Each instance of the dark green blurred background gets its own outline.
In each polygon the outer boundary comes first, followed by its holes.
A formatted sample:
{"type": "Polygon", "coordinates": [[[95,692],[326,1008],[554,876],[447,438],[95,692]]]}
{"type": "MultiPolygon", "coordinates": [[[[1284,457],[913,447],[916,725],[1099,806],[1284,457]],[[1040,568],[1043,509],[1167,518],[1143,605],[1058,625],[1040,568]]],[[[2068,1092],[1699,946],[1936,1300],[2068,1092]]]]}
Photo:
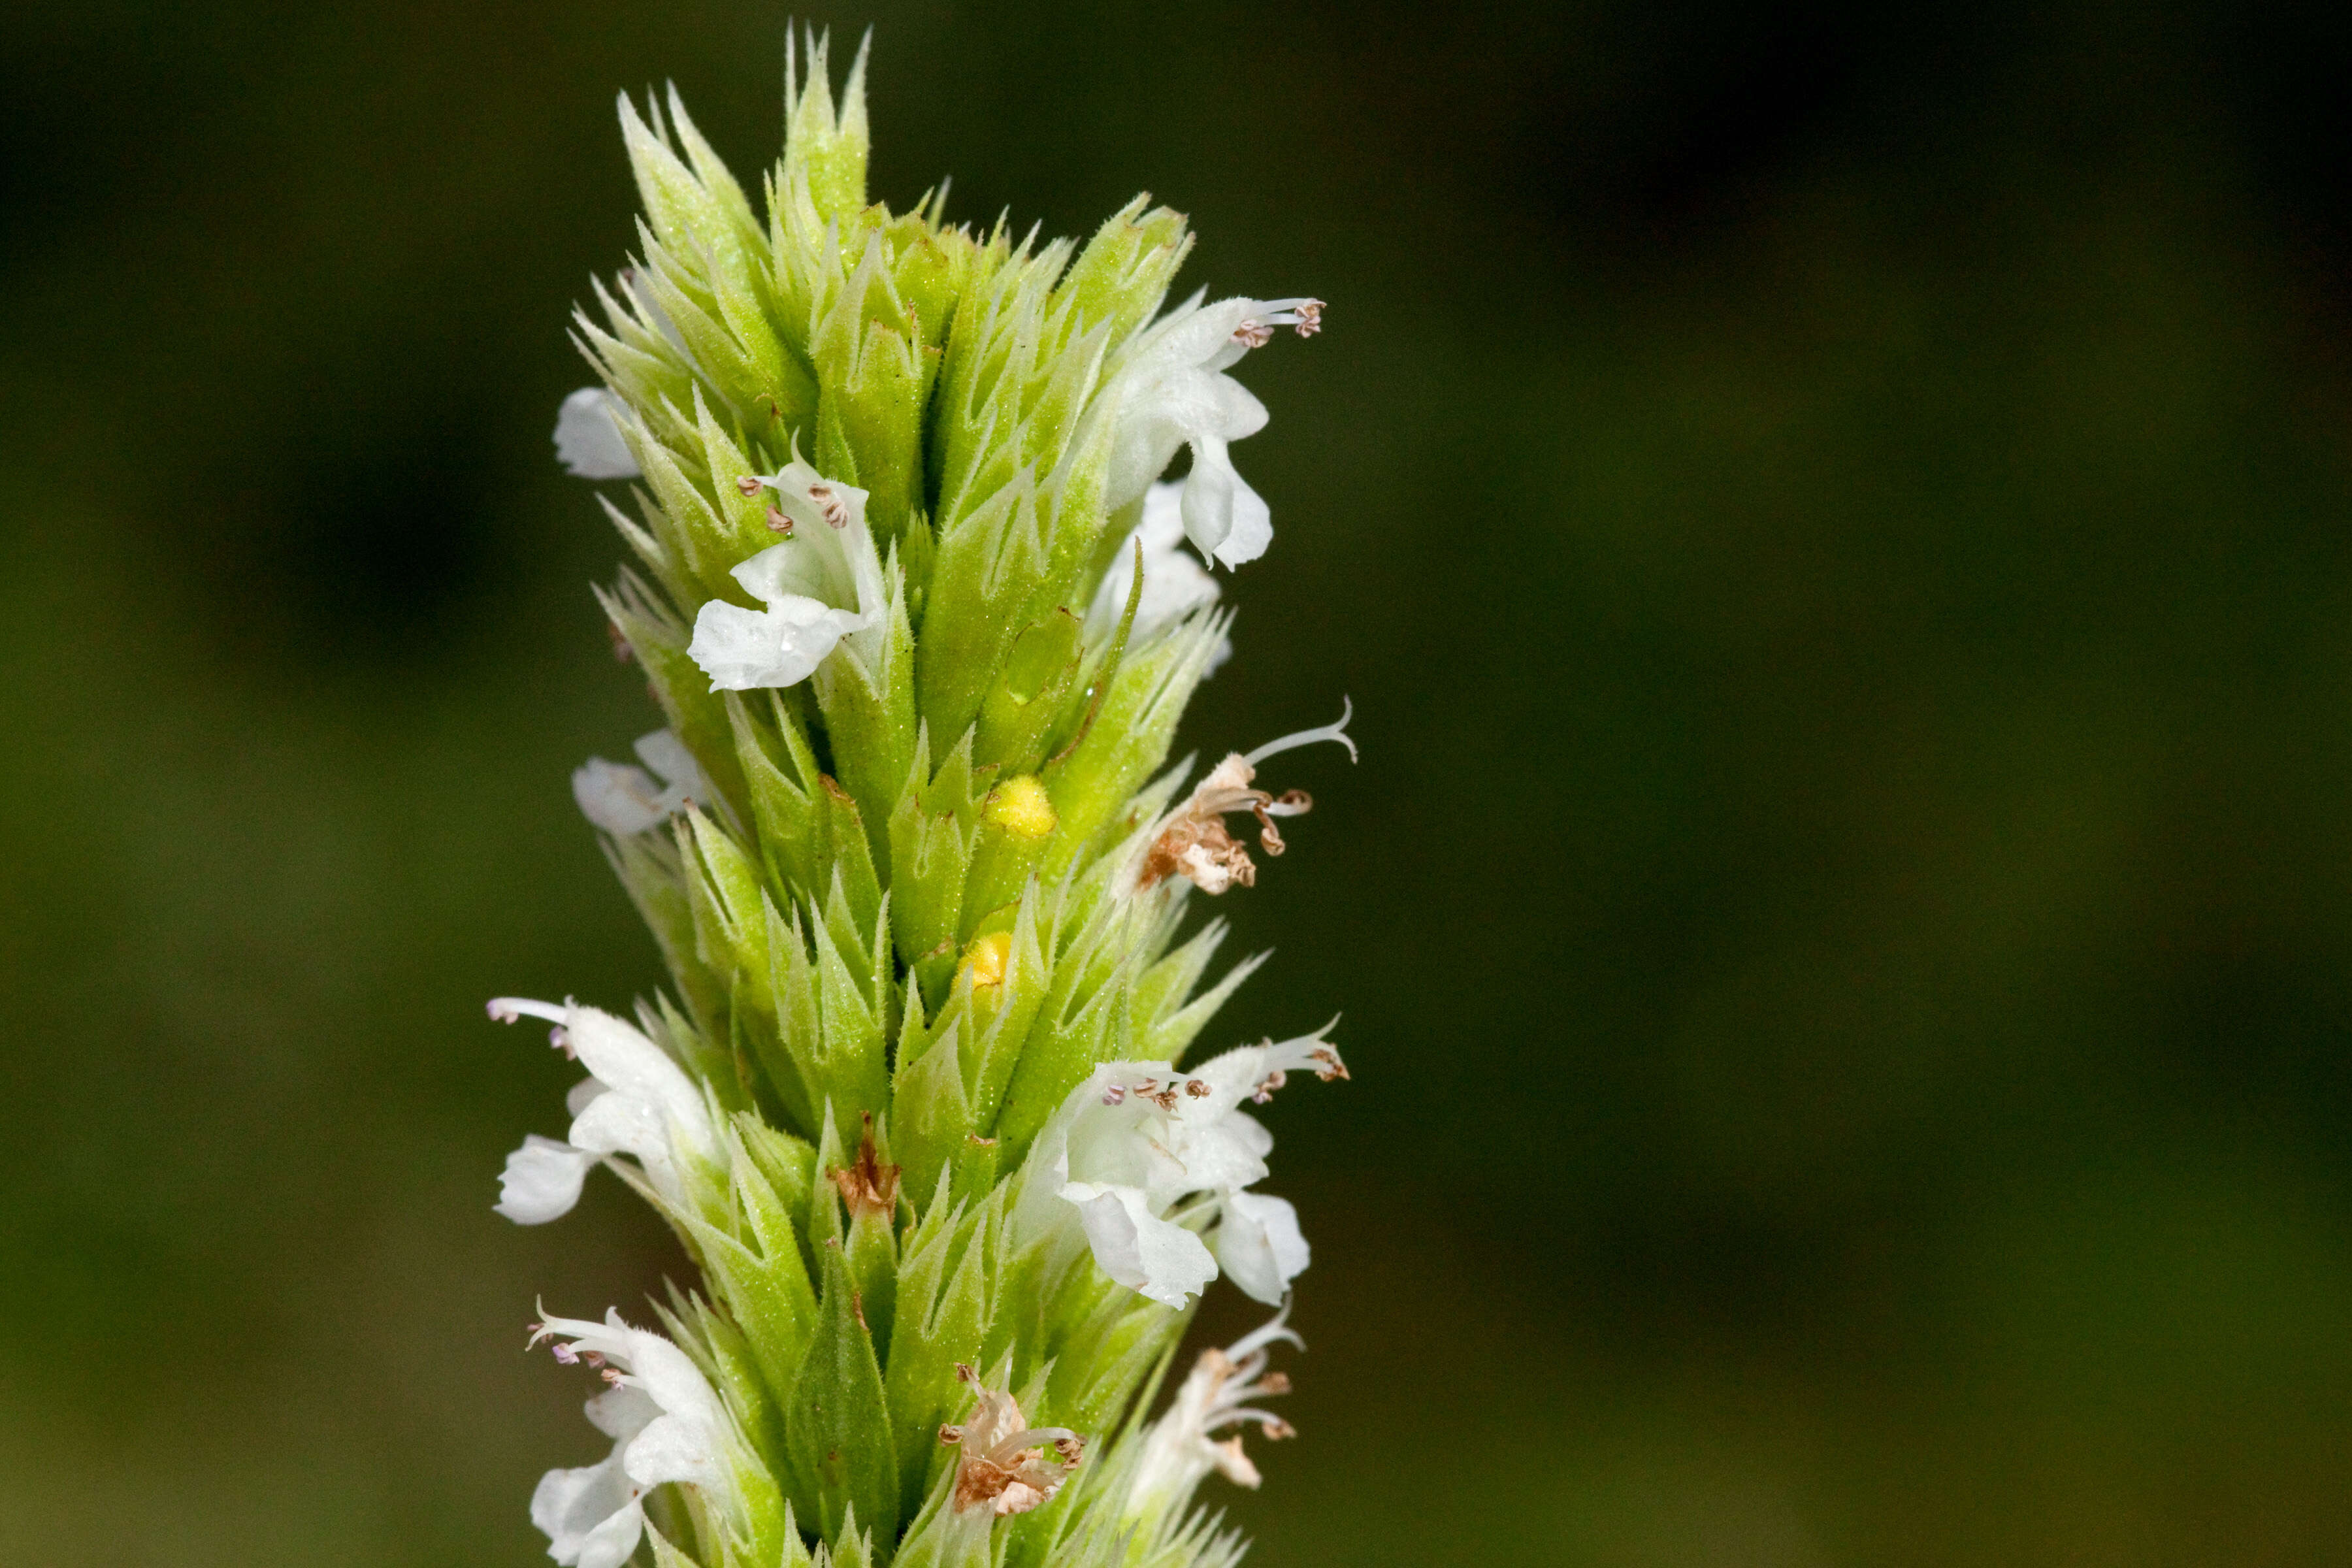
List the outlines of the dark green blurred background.
{"type": "MultiPolygon", "coordinates": [[[[1237,578],[1241,656],[1204,690],[1188,735],[1218,751],[1358,706],[1364,763],[1299,763],[1322,805],[1257,890],[1224,900],[1246,944],[1282,950],[1226,1016],[1231,1037],[1307,1027],[1340,1005],[1356,1082],[1284,1097],[1277,1175],[1314,1237],[1293,1444],[1239,1506],[1266,1564],[2322,1563],[2352,1562],[2352,41],[2341,8],[1780,9],[1621,0],[1568,8],[957,6],[938,1],[819,16],[877,26],[875,193],[902,205],[952,172],[952,214],[1083,232],[1140,186],[1192,214],[1203,237],[1191,282],[1330,300],[1329,331],[1251,359],[1275,425],[1239,454],[1278,520],[1274,551],[1237,578]]],[[[563,1064],[480,1017],[493,991],[626,1000],[656,964],[567,796],[567,769],[651,725],[585,592],[618,548],[548,446],[556,400],[585,378],[562,338],[566,309],[632,240],[613,92],[674,77],[713,141],[748,174],[776,152],[783,13],[769,5],[16,5],[0,16],[0,1563],[32,1565],[524,1564],[545,1561],[523,1504],[541,1469],[593,1457],[578,1382],[520,1353],[535,1292],[568,1312],[633,1301],[677,1263],[658,1229],[607,1180],[566,1224],[522,1232],[488,1214],[499,1159],[525,1130],[559,1131],[563,1064]]]]}

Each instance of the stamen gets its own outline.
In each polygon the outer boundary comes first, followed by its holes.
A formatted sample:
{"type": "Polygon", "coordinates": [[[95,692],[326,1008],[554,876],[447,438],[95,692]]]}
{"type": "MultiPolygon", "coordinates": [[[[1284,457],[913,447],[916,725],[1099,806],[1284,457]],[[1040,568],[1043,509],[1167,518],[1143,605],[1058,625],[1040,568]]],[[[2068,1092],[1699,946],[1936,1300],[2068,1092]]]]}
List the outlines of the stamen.
{"type": "Polygon", "coordinates": [[[942,1424],[939,1430],[939,1441],[944,1445],[961,1445],[964,1436],[964,1429],[960,1426],[952,1424],[942,1424]]]}
{"type": "Polygon", "coordinates": [[[1192,1098],[1200,1099],[1208,1097],[1213,1091],[1211,1086],[1204,1080],[1196,1078],[1186,1080],[1185,1091],[1192,1098]]]}
{"type": "Polygon", "coordinates": [[[499,997],[490,1000],[487,1005],[488,1014],[492,1021],[511,1024],[525,1015],[562,1026],[565,1019],[566,1010],[554,1005],[528,998],[499,997]]]}
{"type": "Polygon", "coordinates": [[[758,477],[750,475],[737,476],[734,482],[739,493],[748,498],[756,494],[766,486],[766,481],[758,477]]]}
{"type": "Polygon", "coordinates": [[[828,483],[812,483],[808,489],[809,497],[818,505],[825,523],[837,530],[846,527],[850,515],[847,503],[828,483]]]}
{"type": "Polygon", "coordinates": [[[1269,757],[1286,751],[1326,741],[1344,745],[1353,763],[1359,760],[1355,742],[1345,732],[1346,726],[1352,721],[1352,701],[1343,695],[1343,712],[1340,720],[1332,724],[1284,735],[1245,754],[1244,761],[1253,770],[1269,757]]]}
{"type": "Polygon", "coordinates": [[[1297,317],[1296,331],[1301,339],[1311,337],[1322,329],[1321,316],[1326,303],[1318,300],[1309,299],[1301,301],[1293,308],[1297,317]]]}
{"type": "Polygon", "coordinates": [[[1273,327],[1255,318],[1244,319],[1232,334],[1234,341],[1252,350],[1262,347],[1271,341],[1274,334],[1273,327]]]}
{"type": "Polygon", "coordinates": [[[772,531],[788,538],[793,536],[794,525],[792,519],[779,509],[772,506],[767,510],[766,525],[772,531]]]}

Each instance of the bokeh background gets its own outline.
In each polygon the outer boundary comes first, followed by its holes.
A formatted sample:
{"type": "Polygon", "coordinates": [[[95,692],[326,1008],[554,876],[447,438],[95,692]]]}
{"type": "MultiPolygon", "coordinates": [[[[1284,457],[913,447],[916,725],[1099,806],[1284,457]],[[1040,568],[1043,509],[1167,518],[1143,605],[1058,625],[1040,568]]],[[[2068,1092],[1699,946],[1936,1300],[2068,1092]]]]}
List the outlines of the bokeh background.
{"type": "MultiPolygon", "coordinates": [[[[1279,1178],[1315,1237],[1292,1444],[1235,1507],[1267,1564],[2273,1564],[2352,1563],[2352,58],[2340,5],[1761,6],[1639,0],[1550,6],[913,4],[803,12],[877,41],[875,193],[902,205],[952,173],[952,213],[1082,233],[1140,186],[1194,215],[1194,282],[1330,300],[1329,331],[1249,362],[1276,423],[1239,454],[1278,519],[1274,551],[1234,580],[1242,651],[1197,703],[1190,741],[1219,751],[1358,705],[1364,763],[1299,759],[1321,805],[1257,890],[1224,901],[1246,944],[1281,950],[1226,1016],[1233,1036],[1307,1027],[1339,1005],[1355,1082],[1283,1097],[1279,1178]]],[[[520,1232],[488,1213],[500,1157],[525,1129],[556,1131],[563,1065],[479,1016],[494,991],[624,998],[656,982],[655,957],[567,800],[567,770],[649,725],[585,591],[618,552],[587,495],[550,460],[568,307],[632,240],[613,93],[675,78],[716,144],[748,173],[777,150],[783,10],[769,4],[15,4],[0,34],[0,1563],[384,1568],[543,1563],[522,1505],[540,1470],[592,1456],[577,1381],[520,1352],[534,1294],[568,1311],[633,1300],[678,1265],[659,1230],[608,1181],[567,1224],[520,1232]]]]}

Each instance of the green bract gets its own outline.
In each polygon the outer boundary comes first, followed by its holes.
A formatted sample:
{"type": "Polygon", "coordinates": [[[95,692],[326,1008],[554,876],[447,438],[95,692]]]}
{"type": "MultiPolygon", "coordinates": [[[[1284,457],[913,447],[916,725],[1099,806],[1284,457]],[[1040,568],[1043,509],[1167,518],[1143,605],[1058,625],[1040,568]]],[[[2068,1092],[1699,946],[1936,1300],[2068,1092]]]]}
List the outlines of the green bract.
{"type": "Polygon", "coordinates": [[[1223,923],[1181,934],[1185,898],[1255,877],[1224,815],[1253,812],[1266,834],[1306,803],[1255,789],[1255,766],[1286,744],[1345,738],[1338,725],[1226,760],[1192,791],[1162,768],[1192,690],[1226,650],[1230,619],[1183,542],[1228,564],[1263,550],[1270,525],[1225,455],[1265,414],[1223,371],[1284,325],[1317,330],[1317,300],[1164,303],[1192,242],[1181,216],[1138,197],[1082,246],[949,226],[933,196],[901,215],[866,198],[863,50],[837,101],[820,40],[788,70],[787,142],[755,209],[676,97],[620,114],[644,208],[636,258],[574,323],[602,384],[566,401],[557,442],[574,473],[637,481],[608,512],[636,560],[600,598],[666,715],[637,767],[593,762],[573,783],[671,970],[675,991],[625,1019],[585,1006],[501,999],[494,1017],[542,1016],[586,1068],[567,1141],[533,1138],[509,1162],[500,1212],[536,1224],[568,1211],[592,1165],[609,1163],[672,1223],[704,1276],[642,1323],[550,1318],[539,1332],[611,1384],[589,1412],[614,1446],[602,1464],[549,1474],[532,1505],[561,1563],[613,1568],[649,1544],[660,1564],[1212,1565],[1242,1550],[1192,1510],[1192,1489],[1212,1469],[1256,1484],[1230,1427],[1281,1425],[1244,1402],[1284,1386],[1263,1364],[1280,1323],[1194,1367],[1167,1415],[1145,1421],[1202,1286],[1220,1272],[1272,1303],[1307,1258],[1290,1205],[1253,1190],[1272,1140],[1237,1108],[1300,1071],[1345,1076],[1321,1033],[1174,1068],[1255,960],[1210,979],[1223,923]],[[1185,488],[1152,484],[1181,444],[1194,452],[1185,488]]]}

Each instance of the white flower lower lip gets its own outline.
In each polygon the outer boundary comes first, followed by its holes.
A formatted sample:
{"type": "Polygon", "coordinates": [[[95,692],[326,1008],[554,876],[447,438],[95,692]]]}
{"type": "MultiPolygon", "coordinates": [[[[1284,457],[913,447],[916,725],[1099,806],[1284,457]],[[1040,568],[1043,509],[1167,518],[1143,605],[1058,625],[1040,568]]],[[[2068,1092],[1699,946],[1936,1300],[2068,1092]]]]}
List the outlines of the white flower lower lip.
{"type": "Polygon", "coordinates": [[[1310,1071],[1327,1081],[1347,1075],[1327,1026],[1310,1036],[1228,1050],[1188,1073],[1157,1061],[1104,1066],[1071,1091],[1031,1151],[1014,1217],[1015,1229],[1038,1236],[1071,1220],[1108,1277],[1153,1300],[1180,1308],[1222,1272],[1249,1296],[1278,1303],[1311,1256],[1288,1202],[1251,1189],[1266,1175],[1272,1136],[1240,1107],[1244,1099],[1268,1099],[1292,1071],[1310,1071]]]}
{"type": "Polygon", "coordinates": [[[717,1132],[703,1094],[651,1037],[611,1015],[570,1002],[561,1006],[528,998],[499,997],[487,1005],[491,1019],[509,1024],[529,1016],[555,1024],[550,1041],[580,1059],[592,1075],[574,1093],[593,1088],[577,1102],[567,1142],[532,1135],[508,1159],[495,1211],[520,1224],[541,1225],[560,1217],[576,1205],[587,1170],[604,1158],[625,1154],[635,1157],[655,1191],[672,1203],[688,1202],[688,1184],[698,1171],[714,1169],[720,1163],[717,1132]]]}
{"type": "Polygon", "coordinates": [[[792,686],[810,677],[845,638],[878,626],[886,609],[881,568],[864,517],[867,492],[824,478],[798,458],[772,475],[740,475],[735,487],[745,495],[773,491],[767,526],[785,539],[740,563],[730,573],[745,592],[766,606],[757,611],[719,598],[706,602],[698,613],[688,653],[710,679],[712,691],[792,686]]]}

